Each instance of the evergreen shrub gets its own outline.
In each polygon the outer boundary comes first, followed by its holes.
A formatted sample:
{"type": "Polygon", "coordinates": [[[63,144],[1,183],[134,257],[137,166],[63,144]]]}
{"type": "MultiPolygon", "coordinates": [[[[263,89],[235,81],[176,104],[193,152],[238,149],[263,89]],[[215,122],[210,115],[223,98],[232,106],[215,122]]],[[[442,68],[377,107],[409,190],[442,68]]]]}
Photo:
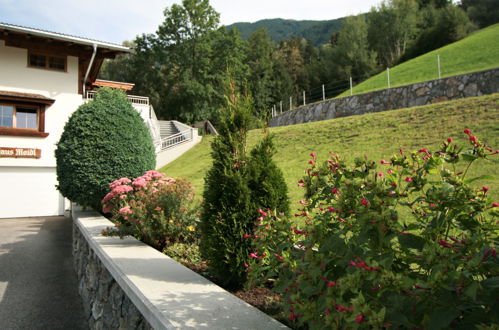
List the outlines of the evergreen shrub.
{"type": "Polygon", "coordinates": [[[290,211],[287,185],[285,183],[284,177],[282,172],[273,161],[272,157],[275,151],[272,135],[266,134],[263,139],[251,152],[251,157],[249,166],[248,181],[248,186],[251,192],[251,197],[252,201],[255,205],[254,209],[268,209],[288,214],[290,211]]]}
{"type": "Polygon", "coordinates": [[[89,206],[99,210],[101,201],[108,191],[108,183],[122,177],[138,177],[146,171],[154,169],[155,165],[155,150],[148,128],[139,114],[133,107],[123,91],[106,88],[100,88],[94,100],[81,105],[72,115],[66,124],[55,153],[57,165],[58,188],[63,196],[84,206],[89,206]]]}
{"type": "Polygon", "coordinates": [[[212,143],[212,152],[213,164],[205,178],[204,200],[200,226],[202,237],[200,249],[203,259],[207,260],[210,271],[225,287],[236,288],[242,287],[246,279],[246,270],[251,244],[245,237],[253,232],[254,222],[259,215],[257,211],[260,208],[277,208],[276,212],[289,210],[289,205],[286,194],[287,189],[282,174],[271,160],[272,148],[271,140],[268,136],[252,153],[252,157],[246,156],[246,135],[250,124],[252,104],[251,98],[247,96],[238,98],[233,90],[227,101],[227,105],[220,114],[219,134],[212,143]],[[271,185],[280,186],[275,190],[271,185]],[[258,180],[267,180],[258,184],[258,180]]]}

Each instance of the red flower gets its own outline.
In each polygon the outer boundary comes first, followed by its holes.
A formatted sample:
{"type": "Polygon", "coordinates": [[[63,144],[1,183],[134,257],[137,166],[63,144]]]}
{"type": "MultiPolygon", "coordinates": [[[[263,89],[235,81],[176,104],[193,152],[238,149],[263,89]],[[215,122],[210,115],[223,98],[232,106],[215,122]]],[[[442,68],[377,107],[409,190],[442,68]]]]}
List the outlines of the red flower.
{"type": "Polygon", "coordinates": [[[358,314],[356,318],[355,317],[355,322],[358,323],[360,323],[364,322],[364,319],[362,314],[358,314]]]}
{"type": "Polygon", "coordinates": [[[368,206],[369,203],[368,202],[366,199],[363,199],[360,201],[362,205],[367,206],[368,206]]]}
{"type": "Polygon", "coordinates": [[[293,230],[295,234],[300,234],[298,235],[302,234],[301,235],[308,233],[306,231],[302,231],[295,228],[294,230],[293,228],[293,230]]]}
{"type": "Polygon", "coordinates": [[[475,143],[477,143],[477,139],[476,136],[470,135],[469,138],[470,142],[475,143]]]}
{"type": "Polygon", "coordinates": [[[299,315],[297,314],[292,313],[294,312],[290,312],[289,317],[290,320],[293,321],[294,321],[294,320],[299,318],[299,315]]]}
{"type": "Polygon", "coordinates": [[[471,132],[469,129],[465,129],[464,132],[464,133],[469,135],[471,132]]]}
{"type": "Polygon", "coordinates": [[[483,186],[482,189],[483,192],[487,192],[490,188],[487,186],[483,186]]]}
{"type": "Polygon", "coordinates": [[[405,180],[407,182],[412,182],[413,181],[411,177],[406,177],[405,180]]]}
{"type": "Polygon", "coordinates": [[[253,235],[245,234],[244,233],[243,238],[251,238],[252,236],[253,235]]]}
{"type": "Polygon", "coordinates": [[[494,202],[493,204],[492,202],[492,208],[499,207],[499,203],[498,202],[494,202]]]}
{"type": "Polygon", "coordinates": [[[249,257],[252,258],[258,258],[258,257],[256,253],[250,253],[249,257]]]}
{"type": "Polygon", "coordinates": [[[447,137],[447,142],[450,143],[454,140],[450,137],[448,139],[447,137]]]}
{"type": "Polygon", "coordinates": [[[331,191],[333,194],[337,194],[338,193],[338,189],[336,188],[332,188],[331,191]]]}
{"type": "Polygon", "coordinates": [[[447,240],[441,239],[440,239],[438,243],[440,245],[446,248],[452,248],[453,246],[453,244],[446,241],[447,240]]]}
{"type": "Polygon", "coordinates": [[[391,164],[385,160],[381,160],[380,163],[383,164],[391,164]]]}
{"type": "Polygon", "coordinates": [[[337,285],[336,282],[332,281],[328,281],[327,286],[329,287],[333,287],[337,285]]]}
{"type": "Polygon", "coordinates": [[[345,307],[342,305],[336,305],[336,310],[339,312],[344,312],[348,311],[348,312],[352,311],[352,309],[345,307]]]}
{"type": "Polygon", "coordinates": [[[264,216],[265,216],[265,217],[269,215],[261,209],[259,209],[258,212],[264,216]]]}
{"type": "Polygon", "coordinates": [[[313,152],[309,155],[313,158],[317,157],[316,156],[316,153],[314,152],[313,152]]]}

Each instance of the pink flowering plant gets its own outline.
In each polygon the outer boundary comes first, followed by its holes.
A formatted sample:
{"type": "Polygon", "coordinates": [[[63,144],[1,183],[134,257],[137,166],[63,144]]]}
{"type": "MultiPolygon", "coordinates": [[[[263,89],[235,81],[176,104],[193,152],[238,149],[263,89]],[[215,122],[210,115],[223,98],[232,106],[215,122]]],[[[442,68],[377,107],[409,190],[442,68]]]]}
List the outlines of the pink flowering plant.
{"type": "Polygon", "coordinates": [[[270,212],[262,211],[254,233],[245,234],[246,239],[252,239],[254,248],[247,266],[250,287],[270,281],[281,295],[290,320],[311,328],[426,328],[433,329],[450,328],[496,328],[499,324],[499,260],[497,254],[499,239],[499,203],[489,200],[489,187],[471,187],[472,183],[481,178],[467,178],[467,171],[473,163],[498,153],[487,146],[466,129],[471,146],[468,150],[459,149],[449,137],[437,152],[424,148],[412,153],[401,152],[387,161],[376,162],[365,159],[356,159],[354,167],[349,167],[334,153],[323,166],[317,166],[316,154],[312,154],[306,176],[299,183],[306,191],[306,200],[301,201],[303,208],[296,216],[304,219],[304,225],[298,227],[270,212]]]}
{"type": "Polygon", "coordinates": [[[190,206],[193,198],[193,189],[189,183],[182,179],[174,179],[156,171],[147,171],[141,176],[134,179],[124,178],[118,179],[109,185],[110,191],[102,201],[102,213],[111,214],[110,220],[115,223],[116,229],[108,229],[107,234],[116,234],[120,236],[131,235],[156,248],[161,251],[167,245],[177,243],[192,243],[197,241],[198,236],[196,215],[190,206]]]}

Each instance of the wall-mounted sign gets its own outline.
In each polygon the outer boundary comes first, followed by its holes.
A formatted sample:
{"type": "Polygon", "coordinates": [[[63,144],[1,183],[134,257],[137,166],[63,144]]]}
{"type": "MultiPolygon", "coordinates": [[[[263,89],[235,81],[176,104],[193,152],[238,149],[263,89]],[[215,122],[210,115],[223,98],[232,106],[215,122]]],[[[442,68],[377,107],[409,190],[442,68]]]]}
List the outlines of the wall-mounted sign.
{"type": "Polygon", "coordinates": [[[16,148],[0,147],[0,158],[37,158],[35,159],[41,158],[41,151],[40,149],[30,148],[16,148]]]}

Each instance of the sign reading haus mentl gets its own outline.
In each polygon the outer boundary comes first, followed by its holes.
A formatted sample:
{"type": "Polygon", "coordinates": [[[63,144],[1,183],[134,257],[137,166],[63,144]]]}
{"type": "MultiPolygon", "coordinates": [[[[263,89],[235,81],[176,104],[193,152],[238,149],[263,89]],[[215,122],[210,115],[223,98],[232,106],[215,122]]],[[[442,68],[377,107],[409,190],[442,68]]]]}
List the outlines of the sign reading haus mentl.
{"type": "Polygon", "coordinates": [[[38,159],[41,158],[41,151],[40,149],[30,148],[16,148],[0,147],[0,158],[34,158],[38,159]]]}

